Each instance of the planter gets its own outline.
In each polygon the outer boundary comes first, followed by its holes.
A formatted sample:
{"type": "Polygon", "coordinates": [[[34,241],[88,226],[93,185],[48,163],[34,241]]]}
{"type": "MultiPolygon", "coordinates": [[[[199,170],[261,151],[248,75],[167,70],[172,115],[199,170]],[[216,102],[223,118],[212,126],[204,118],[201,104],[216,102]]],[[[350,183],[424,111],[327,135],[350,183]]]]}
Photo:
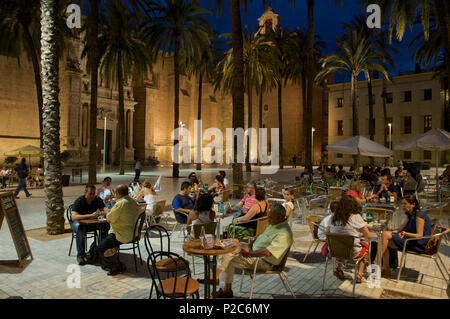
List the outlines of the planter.
{"type": "Polygon", "coordinates": [[[70,179],[70,175],[62,175],[62,186],[69,186],[70,179]]]}

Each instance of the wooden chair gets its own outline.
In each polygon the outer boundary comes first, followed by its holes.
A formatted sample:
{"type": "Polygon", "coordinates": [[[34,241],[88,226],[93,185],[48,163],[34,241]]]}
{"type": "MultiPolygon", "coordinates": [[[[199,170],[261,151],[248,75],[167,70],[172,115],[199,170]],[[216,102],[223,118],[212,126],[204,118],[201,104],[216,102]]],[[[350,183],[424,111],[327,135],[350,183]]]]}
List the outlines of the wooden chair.
{"type": "Polygon", "coordinates": [[[153,287],[156,287],[156,293],[158,300],[160,297],[173,299],[178,298],[183,298],[185,299],[190,296],[197,297],[199,300],[199,282],[191,277],[191,275],[188,262],[183,258],[177,254],[172,252],[157,251],[150,254],[147,260],[147,265],[152,281],[152,286],[149,297],[151,299],[153,287]],[[162,279],[161,272],[163,273],[158,266],[158,260],[168,260],[170,265],[174,265],[174,276],[166,279],[162,279]],[[185,276],[180,276],[179,272],[185,272],[185,276]]]}
{"type": "Polygon", "coordinates": [[[355,264],[354,268],[353,291],[353,296],[355,292],[357,270],[357,266],[359,262],[363,260],[364,256],[355,260],[354,256],[354,236],[342,234],[327,233],[327,238],[329,254],[326,258],[325,268],[323,277],[322,290],[326,290],[324,288],[326,276],[327,267],[329,258],[332,258],[346,261],[347,262],[354,262],[355,264]]]}
{"type": "Polygon", "coordinates": [[[120,262],[120,251],[129,250],[133,250],[134,263],[135,265],[136,272],[138,271],[137,267],[136,254],[136,249],[138,250],[140,261],[142,266],[142,258],[140,250],[140,245],[139,245],[141,237],[141,234],[144,222],[146,217],[145,212],[141,212],[135,223],[134,232],[134,237],[131,241],[120,246],[119,245],[118,253],[118,257],[120,262]],[[131,244],[131,247],[126,247],[124,248],[121,246],[131,244]]]}
{"type": "Polygon", "coordinates": [[[157,218],[159,218],[163,215],[166,202],[166,200],[163,200],[156,202],[154,206],[153,207],[153,212],[150,212],[146,213],[148,223],[150,224],[148,225],[154,224],[158,224],[158,222],[157,218]]]}
{"type": "Polygon", "coordinates": [[[272,269],[270,270],[258,270],[257,268],[258,264],[262,257],[258,257],[255,263],[253,268],[246,268],[242,269],[241,281],[240,286],[240,291],[243,292],[242,287],[243,286],[244,274],[249,274],[252,280],[251,286],[250,295],[249,299],[252,299],[253,295],[255,282],[256,278],[256,274],[268,274],[279,275],[282,282],[286,289],[290,291],[294,299],[296,298],[295,294],[287,278],[285,271],[285,267],[289,253],[290,247],[285,254],[280,264],[272,269]]]}
{"type": "Polygon", "coordinates": [[[442,238],[450,232],[450,228],[440,227],[439,232],[433,235],[414,238],[409,238],[405,241],[402,252],[402,257],[400,263],[400,267],[397,278],[397,281],[399,281],[401,276],[402,269],[405,267],[407,254],[410,254],[423,257],[430,258],[434,260],[440,272],[447,284],[449,284],[449,274],[446,267],[439,254],[439,250],[441,245],[442,238]],[[429,239],[434,238],[432,237],[437,237],[438,239],[437,247],[435,252],[431,254],[419,253],[412,251],[406,251],[407,243],[414,240],[429,239]]]}
{"type": "Polygon", "coordinates": [[[306,217],[308,221],[312,237],[312,240],[307,252],[303,260],[304,263],[310,253],[311,247],[315,244],[316,244],[314,250],[312,254],[314,254],[318,247],[320,243],[324,243],[327,241],[319,239],[318,234],[319,215],[311,214],[306,217]]]}
{"type": "Polygon", "coordinates": [[[222,193],[222,201],[225,202],[229,201],[231,197],[231,191],[229,190],[224,190],[222,193]]]}
{"type": "MultiPolygon", "coordinates": [[[[247,237],[249,241],[256,238],[265,231],[265,230],[268,226],[268,217],[266,216],[264,216],[257,219],[256,218],[257,225],[255,233],[255,235],[251,237],[247,237]]],[[[254,221],[256,220],[251,220],[250,221],[239,223],[234,224],[236,225],[244,225],[254,221]]],[[[232,238],[235,238],[235,234],[234,232],[232,238]]]]}

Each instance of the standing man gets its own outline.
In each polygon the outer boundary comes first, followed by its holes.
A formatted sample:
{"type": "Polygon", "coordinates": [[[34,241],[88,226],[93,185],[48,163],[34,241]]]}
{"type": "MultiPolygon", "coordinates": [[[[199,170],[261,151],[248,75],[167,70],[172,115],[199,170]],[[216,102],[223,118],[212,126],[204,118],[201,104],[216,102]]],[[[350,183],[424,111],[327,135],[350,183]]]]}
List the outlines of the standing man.
{"type": "Polygon", "coordinates": [[[26,197],[30,197],[31,195],[28,191],[26,187],[26,179],[30,172],[26,164],[26,159],[22,157],[21,163],[17,166],[16,171],[18,178],[18,186],[15,191],[14,193],[14,197],[19,200],[19,197],[17,196],[22,188],[26,195],[26,197]]]}
{"type": "Polygon", "coordinates": [[[135,176],[134,180],[135,182],[139,182],[140,175],[141,171],[141,167],[142,165],[139,159],[136,160],[135,169],[135,176]]]}
{"type": "Polygon", "coordinates": [[[295,154],[294,155],[292,159],[293,163],[293,167],[296,168],[296,164],[297,158],[295,154]]]}
{"type": "Polygon", "coordinates": [[[115,191],[117,198],[117,200],[114,206],[106,216],[107,220],[110,225],[109,235],[98,245],[97,250],[98,253],[103,266],[109,271],[106,275],[113,276],[125,271],[126,269],[125,265],[119,262],[117,251],[120,245],[131,242],[135,236],[134,231],[135,225],[139,215],[139,207],[136,201],[128,196],[128,185],[122,184],[117,186],[115,191]]]}
{"type": "Polygon", "coordinates": [[[96,187],[93,185],[86,185],[84,195],[76,199],[72,207],[70,226],[72,230],[76,233],[77,261],[79,265],[85,265],[87,262],[85,249],[86,245],[86,234],[90,231],[99,230],[103,232],[102,237],[106,237],[106,234],[109,228],[109,224],[88,224],[80,223],[80,220],[89,219],[94,219],[106,214],[107,210],[102,199],[96,196],[96,187]]]}

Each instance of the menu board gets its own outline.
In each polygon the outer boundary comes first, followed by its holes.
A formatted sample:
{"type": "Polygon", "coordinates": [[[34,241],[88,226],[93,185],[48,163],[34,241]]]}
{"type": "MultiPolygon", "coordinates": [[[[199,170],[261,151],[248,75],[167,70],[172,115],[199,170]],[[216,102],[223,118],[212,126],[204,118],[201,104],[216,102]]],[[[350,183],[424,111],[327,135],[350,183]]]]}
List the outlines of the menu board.
{"type": "Polygon", "coordinates": [[[20,266],[23,266],[23,260],[30,256],[32,258],[31,250],[29,245],[23,225],[20,216],[19,211],[12,192],[8,192],[0,195],[0,228],[4,219],[5,219],[8,224],[13,241],[19,258],[19,262],[20,266]]]}

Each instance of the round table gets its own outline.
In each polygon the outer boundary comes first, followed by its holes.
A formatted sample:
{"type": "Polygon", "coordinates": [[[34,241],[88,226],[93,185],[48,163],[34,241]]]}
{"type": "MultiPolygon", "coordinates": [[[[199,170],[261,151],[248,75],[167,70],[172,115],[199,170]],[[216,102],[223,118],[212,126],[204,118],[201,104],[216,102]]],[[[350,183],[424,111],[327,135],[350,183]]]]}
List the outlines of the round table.
{"type": "Polygon", "coordinates": [[[237,248],[235,247],[227,249],[216,248],[212,249],[205,249],[202,247],[200,239],[194,239],[183,244],[183,250],[189,254],[203,256],[204,260],[204,272],[205,299],[216,298],[216,290],[217,286],[216,281],[217,256],[229,253],[234,251],[237,248]],[[212,294],[211,296],[210,286],[211,271],[213,276],[213,280],[212,284],[213,288],[212,294]]]}

